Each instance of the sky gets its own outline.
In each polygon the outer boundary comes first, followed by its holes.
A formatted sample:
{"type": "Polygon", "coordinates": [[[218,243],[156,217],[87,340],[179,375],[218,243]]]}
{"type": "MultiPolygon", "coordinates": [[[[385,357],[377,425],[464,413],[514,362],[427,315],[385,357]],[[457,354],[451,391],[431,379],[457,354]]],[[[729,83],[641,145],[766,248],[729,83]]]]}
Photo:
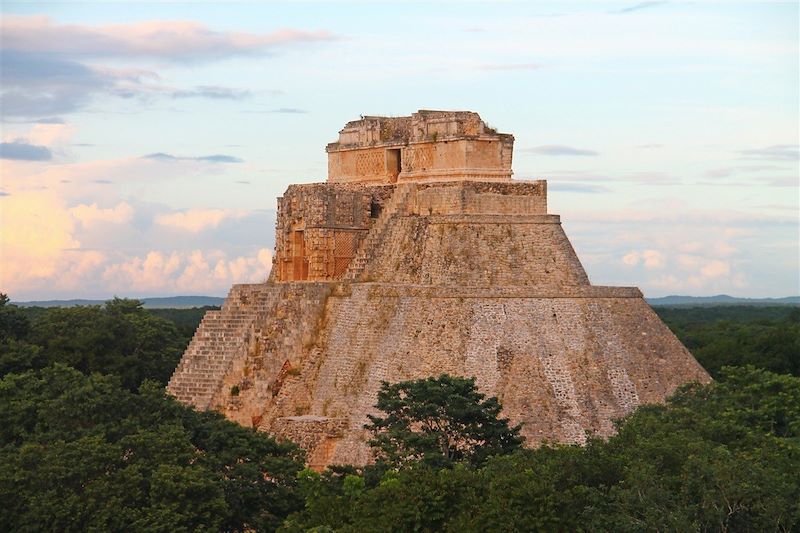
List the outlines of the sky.
{"type": "Polygon", "coordinates": [[[717,1],[571,2],[159,2],[3,1],[0,34],[2,142],[0,146],[0,290],[15,300],[226,294],[232,283],[263,281],[268,275],[274,246],[275,200],[289,184],[325,181],[327,168],[324,148],[347,122],[363,115],[407,115],[419,109],[473,110],[492,126],[515,135],[514,179],[548,179],[550,212],[559,215],[593,285],[639,286],[650,298],[669,294],[779,297],[800,294],[800,224],[798,3],[717,1]]]}

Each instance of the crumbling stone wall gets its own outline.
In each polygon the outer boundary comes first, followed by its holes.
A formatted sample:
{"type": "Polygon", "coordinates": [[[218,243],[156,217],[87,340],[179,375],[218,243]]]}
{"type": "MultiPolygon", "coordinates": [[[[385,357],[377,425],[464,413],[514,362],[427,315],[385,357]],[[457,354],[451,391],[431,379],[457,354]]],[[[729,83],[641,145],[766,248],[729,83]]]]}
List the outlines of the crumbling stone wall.
{"type": "Polygon", "coordinates": [[[359,246],[384,204],[391,195],[393,188],[385,186],[372,187],[322,184],[312,184],[301,186],[290,186],[284,195],[278,199],[275,252],[270,281],[312,281],[340,279],[345,273],[359,246]]]}
{"type": "Polygon", "coordinates": [[[348,123],[339,133],[339,141],[328,144],[328,181],[334,183],[388,183],[474,180],[510,181],[512,173],[511,168],[514,137],[509,134],[499,133],[485,124],[477,113],[421,110],[408,117],[388,117],[370,116],[348,123]]]}
{"type": "Polygon", "coordinates": [[[488,183],[466,181],[464,182],[431,184],[427,186],[417,185],[411,212],[421,215],[480,214],[532,215],[543,215],[547,213],[546,181],[502,183],[488,183]]]}

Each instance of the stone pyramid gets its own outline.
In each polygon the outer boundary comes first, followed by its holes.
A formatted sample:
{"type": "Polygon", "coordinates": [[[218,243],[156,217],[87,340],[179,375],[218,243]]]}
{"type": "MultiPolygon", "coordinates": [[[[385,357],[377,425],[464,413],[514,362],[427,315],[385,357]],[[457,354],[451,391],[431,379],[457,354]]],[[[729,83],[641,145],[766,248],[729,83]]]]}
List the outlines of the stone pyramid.
{"type": "Polygon", "coordinates": [[[221,310],[207,312],[167,387],[172,395],[198,409],[216,409],[232,420],[294,441],[307,450],[309,466],[320,469],[330,464],[366,464],[372,459],[363,426],[373,409],[381,383],[448,374],[476,377],[481,392],[498,397],[512,423],[520,423],[528,446],[549,442],[583,443],[588,435],[608,436],[614,432],[613,421],[641,404],[662,402],[681,384],[692,381],[708,382],[711,378],[654,313],[637,288],[592,286],[561,225],[559,216],[547,213],[547,182],[511,180],[513,136],[495,132],[472,112],[420,111],[408,117],[366,117],[347,124],[330,146],[328,182],[290,186],[278,202],[275,256],[267,283],[233,286],[221,310]]]}

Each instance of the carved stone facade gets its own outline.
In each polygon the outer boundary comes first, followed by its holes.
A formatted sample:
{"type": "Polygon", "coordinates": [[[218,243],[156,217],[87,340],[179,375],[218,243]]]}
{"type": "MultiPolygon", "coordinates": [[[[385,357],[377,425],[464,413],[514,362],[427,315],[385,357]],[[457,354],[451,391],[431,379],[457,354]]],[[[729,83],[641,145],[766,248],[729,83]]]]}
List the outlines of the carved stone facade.
{"type": "MultiPolygon", "coordinates": [[[[234,285],[222,309],[206,315],[169,383],[168,390],[181,401],[201,409],[217,409],[233,420],[297,442],[307,450],[309,464],[317,469],[333,463],[364,464],[372,460],[363,426],[372,412],[380,384],[447,373],[475,377],[482,393],[498,396],[511,423],[520,423],[528,446],[546,441],[580,443],[589,435],[608,436],[614,432],[612,421],[644,403],[662,402],[682,383],[711,379],[656,315],[636,288],[592,286],[556,215],[547,213],[547,189],[544,181],[454,179],[455,170],[443,181],[380,178],[344,183],[332,172],[328,183],[291,186],[279,200],[276,247],[272,271],[267,284],[234,285]]],[[[337,147],[414,139],[417,114],[390,122],[371,117],[347,125],[337,147]]],[[[424,125],[439,124],[441,136],[483,135],[481,120],[451,121],[446,113],[441,122],[423,121],[424,125]]]]}
{"type": "Polygon", "coordinates": [[[483,122],[477,113],[421,110],[408,117],[385,117],[369,116],[349,123],[340,131],[338,142],[327,145],[328,159],[328,181],[332,183],[394,183],[457,180],[507,181],[511,179],[511,165],[514,137],[509,134],[498,133],[483,122]]]}

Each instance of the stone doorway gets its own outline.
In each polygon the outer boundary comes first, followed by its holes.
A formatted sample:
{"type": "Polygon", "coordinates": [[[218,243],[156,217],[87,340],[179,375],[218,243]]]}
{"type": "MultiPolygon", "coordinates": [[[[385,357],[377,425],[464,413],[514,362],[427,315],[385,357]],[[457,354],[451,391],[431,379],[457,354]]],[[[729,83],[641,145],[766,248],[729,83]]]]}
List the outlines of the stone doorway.
{"type": "Polygon", "coordinates": [[[402,167],[401,153],[401,149],[386,149],[386,166],[390,184],[391,183],[396,183],[402,167]]]}
{"type": "Polygon", "coordinates": [[[306,256],[305,247],[304,231],[293,231],[292,236],[293,240],[292,245],[292,256],[293,268],[292,279],[296,281],[305,280],[308,278],[308,261],[306,256]]]}

